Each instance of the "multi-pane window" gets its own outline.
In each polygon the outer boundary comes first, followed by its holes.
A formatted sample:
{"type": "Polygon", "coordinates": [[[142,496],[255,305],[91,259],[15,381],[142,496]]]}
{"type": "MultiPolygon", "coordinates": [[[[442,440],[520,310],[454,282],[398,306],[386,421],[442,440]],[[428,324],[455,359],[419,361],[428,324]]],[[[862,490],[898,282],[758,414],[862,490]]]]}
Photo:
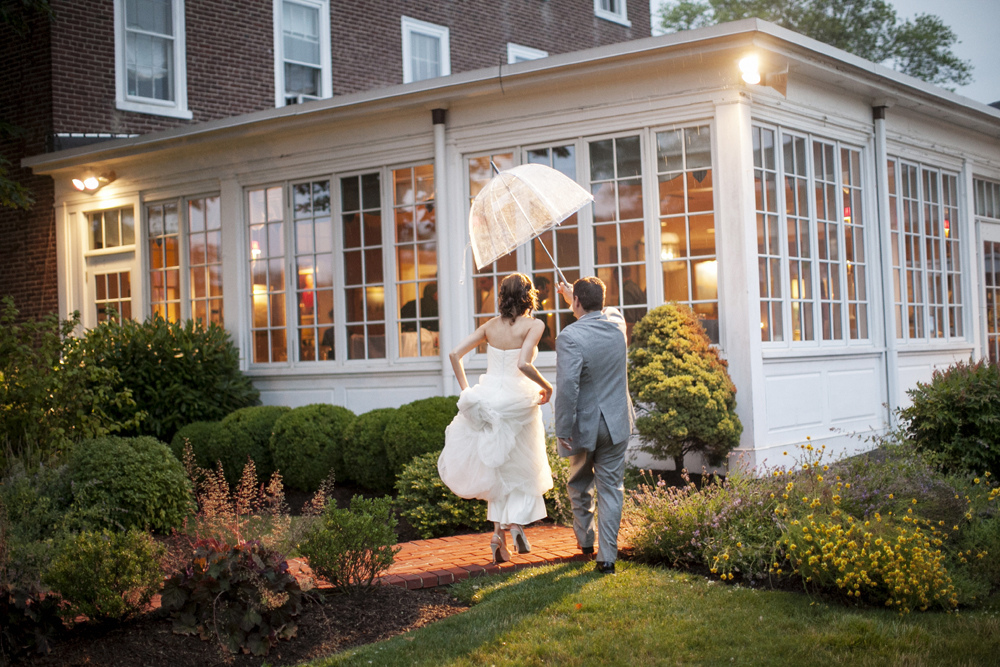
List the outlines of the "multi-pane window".
{"type": "Polygon", "coordinates": [[[660,233],[659,255],[663,274],[664,300],[686,303],[698,314],[712,342],[719,343],[718,272],[716,249],[710,127],[700,126],[656,133],[657,168],[660,233]]]}
{"type": "Polygon", "coordinates": [[[647,311],[645,268],[645,230],[643,204],[641,147],[639,135],[589,141],[590,175],[590,189],[594,196],[593,215],[594,271],[607,287],[606,305],[620,308],[626,320],[629,333],[632,327],[647,311]]]}
{"type": "MultiPolygon", "coordinates": [[[[386,329],[385,284],[383,265],[381,189],[381,176],[377,172],[341,178],[341,198],[347,338],[347,359],[380,359],[386,357],[386,329]]],[[[426,305],[419,314],[429,316],[426,305]]],[[[332,326],[326,331],[332,338],[334,330],[332,326]]],[[[429,326],[431,322],[423,321],[422,326],[429,326]]]]}
{"type": "Polygon", "coordinates": [[[433,164],[423,164],[392,170],[394,245],[396,268],[395,288],[397,297],[399,332],[399,357],[425,357],[438,355],[437,266],[436,204],[433,164]]]}
{"type": "Polygon", "coordinates": [[[401,20],[402,28],[403,71],[404,83],[408,83],[433,78],[450,75],[450,41],[448,28],[403,16],[401,20]]]}
{"type": "MultiPolygon", "coordinates": [[[[473,276],[473,311],[475,315],[475,327],[480,326],[491,318],[499,314],[498,305],[499,283],[509,274],[518,271],[516,253],[510,253],[499,258],[494,262],[485,266],[480,270],[475,270],[473,276]]],[[[510,151],[469,158],[469,186],[470,204],[495,175],[494,166],[498,172],[514,166],[513,153],[510,151]]],[[[479,351],[485,351],[485,345],[479,351]]]]}
{"type": "Polygon", "coordinates": [[[169,101],[175,100],[173,68],[174,58],[174,28],[172,0],[125,0],[124,7],[126,46],[126,74],[127,92],[129,96],[169,101]]]}
{"type": "Polygon", "coordinates": [[[224,322],[222,277],[220,197],[216,195],[207,197],[195,198],[187,200],[188,246],[188,261],[190,285],[190,317],[205,324],[214,323],[222,326],[224,322]]]}
{"type": "Polygon", "coordinates": [[[89,244],[89,250],[95,250],[108,249],[134,245],[135,238],[134,212],[131,206],[120,208],[87,213],[89,244]]]}
{"type": "Polygon", "coordinates": [[[275,48],[278,98],[275,102],[280,106],[329,96],[331,85],[329,6],[328,0],[283,0],[280,4],[280,15],[276,17],[276,37],[279,41],[275,48]]]}
{"type": "Polygon", "coordinates": [[[298,357],[301,362],[335,358],[332,333],[334,320],[333,267],[333,243],[331,217],[330,180],[317,180],[291,185],[294,240],[294,259],[298,357]]]}
{"type": "Polygon", "coordinates": [[[97,317],[97,321],[101,322],[113,319],[120,321],[124,319],[131,319],[131,296],[130,271],[125,271],[95,275],[95,301],[97,317]]]}
{"type": "Polygon", "coordinates": [[[281,186],[267,187],[248,191],[248,202],[250,237],[251,312],[252,359],[254,363],[283,362],[288,360],[286,321],[286,300],[284,223],[285,213],[281,186]]]}
{"type": "Polygon", "coordinates": [[[986,356],[994,364],[1000,363],[1000,240],[996,240],[1000,229],[1000,183],[975,178],[973,184],[975,207],[975,214],[979,218],[983,235],[983,260],[985,308],[984,315],[986,356]]]}
{"type": "Polygon", "coordinates": [[[865,213],[862,208],[863,195],[860,150],[834,141],[755,125],[752,135],[753,142],[759,279],[761,306],[761,337],[764,342],[795,341],[837,341],[869,339],[865,238],[865,213]]]}
{"type": "Polygon", "coordinates": [[[146,205],[147,219],[150,286],[150,312],[175,323],[181,319],[181,294],[180,237],[178,219],[178,209],[176,201],[146,205]]]}
{"type": "Polygon", "coordinates": [[[963,299],[961,285],[961,241],[958,220],[958,174],[890,157],[888,164],[890,207],[890,225],[893,248],[894,295],[897,337],[904,339],[944,339],[963,337],[963,299]]]}
{"type": "Polygon", "coordinates": [[[627,0],[594,0],[594,10],[597,17],[606,19],[617,23],[621,23],[625,25],[630,25],[627,18],[627,0]]]}
{"type": "Polygon", "coordinates": [[[974,181],[974,191],[975,211],[976,215],[996,219],[1000,219],[1000,183],[976,178],[974,181]]]}

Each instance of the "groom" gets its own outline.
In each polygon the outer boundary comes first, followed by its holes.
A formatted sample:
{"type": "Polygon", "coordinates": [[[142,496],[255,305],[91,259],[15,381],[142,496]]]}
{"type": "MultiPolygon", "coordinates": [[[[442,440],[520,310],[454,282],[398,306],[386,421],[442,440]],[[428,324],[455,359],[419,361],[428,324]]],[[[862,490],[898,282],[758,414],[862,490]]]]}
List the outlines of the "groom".
{"type": "Polygon", "coordinates": [[[620,526],[624,492],[623,484],[626,448],[635,422],[628,389],[626,323],[621,313],[614,307],[604,308],[605,284],[597,277],[586,277],[574,282],[571,295],[568,284],[560,283],[559,292],[571,306],[577,321],[563,329],[556,340],[557,364],[557,388],[554,407],[559,454],[570,459],[569,493],[574,515],[574,529],[578,543],[585,554],[594,553],[594,494],[596,486],[599,542],[595,566],[600,573],[614,574],[617,555],[617,538],[620,526]]]}

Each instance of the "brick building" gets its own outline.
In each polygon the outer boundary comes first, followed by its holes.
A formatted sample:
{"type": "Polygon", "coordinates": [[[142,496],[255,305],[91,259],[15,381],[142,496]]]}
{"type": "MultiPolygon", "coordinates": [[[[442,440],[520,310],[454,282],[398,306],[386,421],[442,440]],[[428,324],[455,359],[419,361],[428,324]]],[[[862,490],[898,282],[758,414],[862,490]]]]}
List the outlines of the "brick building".
{"type": "Polygon", "coordinates": [[[334,0],[178,0],[127,2],[123,0],[51,0],[52,16],[27,14],[23,34],[10,24],[0,25],[0,118],[24,130],[17,138],[0,137],[0,154],[12,163],[12,176],[31,190],[36,202],[30,213],[0,207],[0,294],[13,296],[23,316],[36,317],[58,309],[53,181],[20,167],[21,158],[109,139],[143,134],[318,99],[404,83],[650,36],[650,12],[644,0],[499,0],[487,2],[426,2],[415,0],[369,0],[359,3],[334,0]]]}

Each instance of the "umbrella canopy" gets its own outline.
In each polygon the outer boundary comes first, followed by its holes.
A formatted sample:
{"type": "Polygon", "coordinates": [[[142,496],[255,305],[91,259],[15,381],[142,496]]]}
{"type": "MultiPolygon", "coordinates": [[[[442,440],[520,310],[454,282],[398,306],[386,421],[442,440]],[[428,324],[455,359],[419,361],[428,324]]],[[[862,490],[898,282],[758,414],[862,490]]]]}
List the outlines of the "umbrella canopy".
{"type": "Polygon", "coordinates": [[[469,223],[471,243],[478,270],[543,232],[560,223],[594,199],[592,195],[567,176],[548,166],[536,164],[524,164],[498,173],[475,198],[471,207],[469,223]]]}

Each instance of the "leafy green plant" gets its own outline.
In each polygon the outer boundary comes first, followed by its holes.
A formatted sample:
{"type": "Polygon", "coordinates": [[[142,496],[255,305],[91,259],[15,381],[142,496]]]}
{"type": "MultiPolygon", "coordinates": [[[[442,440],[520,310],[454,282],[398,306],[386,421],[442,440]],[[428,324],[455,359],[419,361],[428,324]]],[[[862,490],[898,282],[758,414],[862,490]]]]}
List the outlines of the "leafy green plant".
{"type": "Polygon", "coordinates": [[[82,441],[74,448],[69,465],[70,474],[74,484],[73,506],[85,512],[89,508],[105,508],[114,513],[108,529],[118,525],[126,529],[132,527],[165,531],[178,526],[193,509],[192,489],[181,463],[172,454],[166,445],[149,436],[129,438],[112,436],[82,441]]]}
{"type": "Polygon", "coordinates": [[[281,416],[291,409],[284,406],[255,406],[239,409],[229,414],[219,423],[209,449],[209,460],[213,462],[221,462],[227,479],[232,486],[237,482],[248,459],[253,461],[260,476],[268,479],[275,469],[270,450],[270,440],[273,433],[274,425],[281,416]]]}
{"type": "Polygon", "coordinates": [[[383,436],[389,465],[394,477],[398,477],[404,467],[416,456],[430,452],[440,452],[444,446],[446,428],[458,413],[457,396],[423,398],[399,407],[386,425],[383,436]]]}
{"type": "Polygon", "coordinates": [[[144,415],[136,404],[131,389],[122,383],[118,370],[93,364],[72,332],[79,324],[78,312],[62,323],[54,314],[35,322],[20,322],[12,297],[4,296],[0,313],[0,473],[19,460],[29,466],[42,462],[64,450],[80,439],[99,436],[136,427],[144,415]]]}
{"type": "MultiPolygon", "coordinates": [[[[193,422],[220,420],[232,411],[259,403],[259,393],[239,368],[239,351],[224,328],[214,323],[204,326],[192,319],[182,323],[166,321],[157,314],[143,323],[128,319],[105,321],[88,331],[81,342],[86,359],[103,368],[117,370],[120,378],[119,386],[131,388],[137,404],[145,409],[147,414],[140,427],[130,432],[136,435],[151,435],[169,443],[178,429],[193,422]]],[[[108,411],[119,420],[127,420],[135,409],[108,411]]]]}
{"type": "Polygon", "coordinates": [[[392,500],[387,497],[372,499],[354,495],[349,509],[339,509],[334,505],[328,506],[317,523],[306,534],[299,547],[300,553],[307,558],[313,571],[339,589],[353,592],[371,586],[374,580],[390,568],[399,549],[396,545],[395,527],[396,521],[392,514],[392,500]]]}
{"type": "Polygon", "coordinates": [[[677,471],[684,470],[684,455],[695,452],[703,454],[710,465],[720,465],[738,444],[743,427],[736,411],[736,389],[727,372],[727,363],[711,344],[694,311],[684,304],[667,303],[648,312],[633,328],[628,362],[629,388],[638,413],[636,427],[641,437],[643,450],[660,459],[673,459],[677,471]]]}
{"type": "Polygon", "coordinates": [[[555,436],[547,436],[546,441],[546,449],[553,480],[553,488],[543,494],[548,518],[558,524],[567,526],[572,525],[573,520],[572,505],[569,497],[568,484],[570,466],[569,459],[559,456],[557,450],[557,442],[555,436]]]}
{"type": "Polygon", "coordinates": [[[416,457],[405,467],[396,482],[397,497],[396,503],[400,513],[424,539],[454,534],[462,529],[485,530],[489,525],[486,519],[487,504],[483,501],[462,499],[454,495],[441,481],[437,468],[438,452],[430,452],[416,457]]]}
{"type": "Polygon", "coordinates": [[[292,639],[298,631],[294,618],[302,609],[302,593],[284,558],[254,540],[233,546],[210,539],[198,542],[190,561],[182,571],[166,580],[161,599],[163,608],[171,613],[174,633],[189,635],[197,634],[202,640],[216,639],[231,653],[249,653],[265,656],[280,639],[292,639]]]}
{"type": "Polygon", "coordinates": [[[342,444],[355,417],[354,413],[346,408],[327,404],[314,404],[296,408],[284,413],[275,421],[269,445],[274,465],[281,473],[285,484],[294,489],[311,492],[317,490],[322,482],[332,471],[337,479],[349,479],[343,457],[342,444]]]}
{"type": "Polygon", "coordinates": [[[170,444],[171,451],[179,461],[183,461],[185,443],[189,443],[192,449],[198,465],[204,468],[212,467],[215,463],[210,458],[212,443],[219,425],[220,421],[196,421],[181,427],[174,436],[170,444]]]}
{"type": "Polygon", "coordinates": [[[390,467],[384,437],[385,428],[396,412],[396,408],[379,408],[358,415],[348,429],[343,442],[343,456],[345,469],[349,470],[352,478],[362,487],[381,493],[388,493],[394,488],[395,476],[390,467]]]}
{"type": "Polygon", "coordinates": [[[134,616],[146,608],[153,596],[159,589],[162,579],[160,560],[163,550],[147,533],[134,529],[123,533],[83,532],[64,540],[43,581],[68,604],[62,611],[69,621],[81,615],[95,621],[123,620],[134,616]]]}
{"type": "Polygon", "coordinates": [[[960,362],[943,371],[935,371],[930,383],[918,383],[916,388],[908,391],[912,404],[901,411],[908,434],[917,448],[933,455],[936,462],[951,471],[962,471],[980,474],[988,470],[994,475],[1000,475],[1000,380],[1000,367],[985,360],[974,362],[960,362]]]}

